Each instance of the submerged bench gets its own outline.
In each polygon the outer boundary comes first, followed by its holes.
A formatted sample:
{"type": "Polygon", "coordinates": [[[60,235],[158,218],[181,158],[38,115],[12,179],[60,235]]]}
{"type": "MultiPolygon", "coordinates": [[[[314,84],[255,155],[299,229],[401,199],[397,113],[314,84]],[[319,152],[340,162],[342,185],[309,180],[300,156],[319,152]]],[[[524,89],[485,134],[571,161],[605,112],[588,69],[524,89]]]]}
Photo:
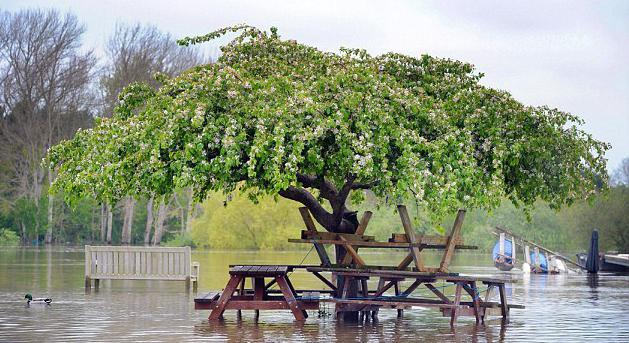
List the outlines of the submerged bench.
{"type": "Polygon", "coordinates": [[[94,280],[94,286],[98,290],[100,280],[106,279],[115,280],[152,280],[185,281],[187,290],[191,285],[196,289],[199,271],[199,264],[191,261],[191,247],[146,247],[124,246],[95,246],[85,245],[85,288],[88,292],[91,288],[91,281],[94,280]]]}

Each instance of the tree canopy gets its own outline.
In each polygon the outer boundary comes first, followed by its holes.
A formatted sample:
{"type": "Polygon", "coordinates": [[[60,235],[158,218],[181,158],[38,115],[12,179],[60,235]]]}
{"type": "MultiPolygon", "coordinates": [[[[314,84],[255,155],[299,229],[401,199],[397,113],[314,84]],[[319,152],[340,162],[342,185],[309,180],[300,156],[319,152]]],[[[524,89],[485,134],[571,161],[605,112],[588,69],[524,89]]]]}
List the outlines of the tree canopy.
{"type": "Polygon", "coordinates": [[[467,63],[428,56],[414,57],[393,53],[373,56],[360,49],[342,49],[337,53],[325,52],[294,41],[281,39],[273,27],[269,32],[243,25],[225,28],[203,36],[183,39],[178,43],[187,46],[235,33],[235,38],[221,49],[222,54],[215,63],[194,67],[176,77],[155,75],[161,86],[157,89],[140,82],[124,88],[112,118],[99,119],[93,129],[85,130],[50,150],[49,161],[59,172],[53,188],[73,198],[88,196],[111,202],[131,194],[168,194],[181,187],[192,187],[198,200],[212,191],[243,189],[254,199],[263,194],[279,195],[306,205],[324,229],[348,233],[356,228],[355,216],[346,208],[347,198],[354,190],[371,189],[379,198],[396,200],[412,198],[438,216],[458,208],[494,208],[505,196],[518,205],[531,206],[540,198],[555,208],[594,193],[596,176],[606,178],[604,153],[610,146],[593,138],[578,127],[583,122],[575,115],[545,106],[527,106],[515,100],[508,92],[490,88],[479,83],[483,75],[467,63]]]}

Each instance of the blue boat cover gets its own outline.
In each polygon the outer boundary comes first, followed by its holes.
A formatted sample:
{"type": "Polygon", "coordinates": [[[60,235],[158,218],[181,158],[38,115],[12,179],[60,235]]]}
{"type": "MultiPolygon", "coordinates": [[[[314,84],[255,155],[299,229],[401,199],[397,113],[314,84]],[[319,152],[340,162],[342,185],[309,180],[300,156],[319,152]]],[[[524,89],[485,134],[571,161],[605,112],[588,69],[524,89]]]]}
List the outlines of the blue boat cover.
{"type": "MultiPolygon", "coordinates": [[[[540,267],[544,273],[548,271],[548,262],[546,257],[544,253],[543,252],[539,252],[539,255],[540,267]]],[[[530,252],[531,266],[534,266],[535,264],[535,252],[533,251],[530,252]]]]}
{"type": "MultiPolygon", "coordinates": [[[[504,254],[507,256],[513,256],[512,253],[512,244],[511,240],[507,239],[505,239],[505,249],[504,254]]],[[[492,254],[492,257],[494,261],[497,259],[499,251],[499,241],[497,241],[494,246],[492,254]]],[[[512,259],[508,258],[506,258],[505,262],[510,264],[511,262],[512,264],[512,259]]]]}

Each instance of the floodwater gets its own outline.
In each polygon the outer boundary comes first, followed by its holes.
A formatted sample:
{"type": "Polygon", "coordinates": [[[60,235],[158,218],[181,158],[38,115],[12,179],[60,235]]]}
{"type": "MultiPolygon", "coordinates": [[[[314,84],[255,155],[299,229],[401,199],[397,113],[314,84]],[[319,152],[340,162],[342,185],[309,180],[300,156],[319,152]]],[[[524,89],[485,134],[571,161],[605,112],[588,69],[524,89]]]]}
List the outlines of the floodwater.
{"type": "MultiPolygon", "coordinates": [[[[294,323],[291,311],[262,311],[259,322],[255,323],[252,311],[243,311],[242,321],[237,320],[235,311],[226,311],[224,323],[208,323],[208,311],[194,311],[193,293],[185,291],[183,282],[150,281],[101,281],[99,292],[84,293],[84,257],[81,249],[10,249],[0,250],[0,342],[88,341],[93,342],[127,341],[132,342],[156,341],[299,342],[323,341],[328,342],[416,341],[433,342],[499,342],[503,341],[540,342],[629,342],[629,275],[601,274],[592,278],[585,274],[561,275],[529,275],[500,272],[493,268],[487,254],[458,254],[450,269],[465,274],[508,277],[518,281],[508,288],[510,302],[527,305],[525,310],[511,310],[511,322],[505,325],[497,318],[477,328],[473,318],[461,316],[455,329],[450,329],[449,320],[436,310],[420,308],[405,311],[404,317],[399,319],[395,310],[380,310],[379,321],[359,324],[339,323],[331,316],[319,317],[314,310],[305,323],[294,323]],[[23,298],[27,292],[35,297],[51,296],[53,304],[26,307],[23,298]]],[[[201,264],[199,292],[220,289],[226,285],[228,264],[316,264],[316,253],[298,252],[198,251],[193,252],[193,259],[201,264]]],[[[394,264],[403,258],[403,252],[362,252],[367,263],[394,264]]],[[[306,272],[298,271],[289,276],[297,288],[318,288],[320,283],[306,272]]],[[[437,264],[437,255],[428,255],[427,264],[437,264]]],[[[454,290],[445,288],[445,294],[452,294],[454,290]]]]}

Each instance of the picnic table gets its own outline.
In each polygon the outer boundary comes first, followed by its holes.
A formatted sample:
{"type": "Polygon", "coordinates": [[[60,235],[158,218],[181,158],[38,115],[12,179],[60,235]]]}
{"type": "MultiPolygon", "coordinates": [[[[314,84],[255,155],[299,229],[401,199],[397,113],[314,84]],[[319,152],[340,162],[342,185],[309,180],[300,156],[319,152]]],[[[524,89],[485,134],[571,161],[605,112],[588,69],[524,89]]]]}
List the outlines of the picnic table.
{"type": "Polygon", "coordinates": [[[509,322],[509,308],[523,308],[523,306],[508,304],[505,289],[505,283],[509,281],[502,279],[459,275],[455,273],[438,273],[388,270],[373,270],[341,268],[309,267],[305,269],[312,273],[331,272],[343,278],[340,288],[336,290],[336,297],[325,301],[334,302],[337,306],[336,312],[351,311],[371,312],[373,317],[380,307],[395,308],[401,316],[403,310],[414,306],[425,307],[432,307],[440,309],[444,316],[450,316],[451,325],[455,324],[459,315],[474,315],[477,323],[483,322],[490,309],[498,308],[503,320],[509,322]],[[412,293],[422,285],[431,291],[439,299],[421,298],[411,297],[412,293]],[[443,293],[435,283],[441,282],[455,286],[454,298],[450,298],[443,293]],[[349,286],[353,280],[357,281],[359,286],[358,296],[349,296],[349,286]],[[369,291],[367,281],[373,277],[379,278],[378,287],[373,291],[369,291]],[[491,292],[495,288],[499,291],[499,302],[490,302],[491,292]],[[482,299],[478,286],[479,282],[487,286],[486,297],[482,299]],[[408,279],[414,280],[406,289],[402,289],[402,282],[408,279]],[[385,293],[393,287],[395,296],[386,296],[385,293]],[[467,293],[471,301],[462,301],[463,292],[467,293]]]}
{"type": "Polygon", "coordinates": [[[195,299],[195,309],[211,309],[209,320],[220,320],[225,310],[229,309],[242,310],[256,310],[256,318],[261,310],[273,310],[280,309],[291,310],[296,320],[303,321],[308,317],[306,310],[318,310],[319,303],[318,296],[311,294],[298,295],[287,274],[293,270],[293,266],[281,265],[240,265],[229,268],[230,279],[222,292],[212,292],[195,299]],[[278,297],[270,288],[277,283],[282,294],[278,297]],[[252,289],[245,289],[245,283],[247,278],[251,279],[252,289]]]}
{"type": "Polygon", "coordinates": [[[412,223],[405,206],[399,204],[398,209],[404,231],[403,234],[392,234],[391,238],[386,242],[375,241],[374,236],[364,235],[372,215],[371,211],[366,211],[360,221],[355,233],[351,234],[345,233],[321,232],[317,230],[309,211],[305,206],[299,209],[306,227],[300,239],[288,239],[292,243],[302,243],[313,244],[316,251],[321,261],[321,266],[328,267],[348,267],[369,268],[358,252],[359,248],[388,248],[407,249],[408,253],[394,268],[398,270],[413,270],[421,272],[447,272],[454,253],[455,249],[477,249],[477,246],[464,245],[460,234],[466,210],[459,210],[451,231],[448,236],[427,235],[417,235],[412,227],[412,223]],[[430,267],[425,265],[421,253],[425,249],[443,249],[444,253],[438,267],[430,267]],[[324,247],[327,243],[341,247],[346,253],[342,260],[335,264],[331,263],[330,259],[324,247]]]}

